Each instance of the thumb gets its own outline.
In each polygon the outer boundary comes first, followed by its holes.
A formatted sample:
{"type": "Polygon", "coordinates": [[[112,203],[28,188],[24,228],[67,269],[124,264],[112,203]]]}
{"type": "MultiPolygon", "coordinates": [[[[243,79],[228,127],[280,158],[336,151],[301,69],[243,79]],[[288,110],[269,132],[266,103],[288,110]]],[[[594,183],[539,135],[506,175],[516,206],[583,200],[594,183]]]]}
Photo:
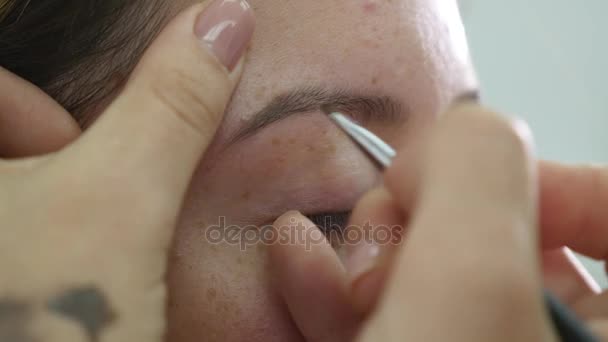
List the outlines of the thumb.
{"type": "Polygon", "coordinates": [[[225,109],[241,73],[243,56],[252,35],[255,23],[252,10],[245,0],[215,0],[196,5],[177,16],[163,31],[148,49],[123,90],[91,129],[65,154],[72,164],[77,163],[78,172],[89,175],[88,179],[101,185],[110,179],[112,184],[127,185],[132,189],[145,189],[147,193],[155,193],[169,201],[180,202],[199,159],[210,143],[221,121],[225,109]]]}

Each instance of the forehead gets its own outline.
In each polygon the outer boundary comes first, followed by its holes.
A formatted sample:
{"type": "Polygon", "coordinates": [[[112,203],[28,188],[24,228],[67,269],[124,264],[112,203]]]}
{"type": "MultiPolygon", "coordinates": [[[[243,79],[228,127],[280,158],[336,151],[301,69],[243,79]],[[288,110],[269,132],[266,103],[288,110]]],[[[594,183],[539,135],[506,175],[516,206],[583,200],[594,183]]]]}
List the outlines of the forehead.
{"type": "Polygon", "coordinates": [[[470,77],[468,54],[456,0],[249,0],[255,10],[258,23],[241,83],[232,101],[223,130],[228,133],[237,128],[240,123],[275,97],[295,88],[315,86],[353,90],[395,97],[418,111],[435,112],[443,99],[451,96],[448,90],[468,87],[474,78],[470,77]]]}

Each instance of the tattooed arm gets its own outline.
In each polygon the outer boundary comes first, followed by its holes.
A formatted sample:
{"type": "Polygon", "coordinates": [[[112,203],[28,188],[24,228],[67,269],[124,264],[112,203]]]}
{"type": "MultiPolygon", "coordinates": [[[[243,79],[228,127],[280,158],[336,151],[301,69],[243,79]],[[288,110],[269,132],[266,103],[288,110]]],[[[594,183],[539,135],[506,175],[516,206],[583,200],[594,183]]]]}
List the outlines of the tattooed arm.
{"type": "Polygon", "coordinates": [[[57,322],[54,333],[59,335],[63,341],[82,341],[86,340],[96,342],[100,340],[101,334],[116,318],[107,301],[106,297],[101,290],[94,287],[84,287],[68,289],[39,306],[32,300],[6,297],[0,300],[0,341],[25,342],[32,342],[45,340],[44,318],[50,323],[54,320],[64,320],[64,322],[57,322]],[[70,322],[76,326],[69,327],[70,322]],[[59,325],[64,324],[64,329],[59,325]]]}
{"type": "MultiPolygon", "coordinates": [[[[15,155],[17,151],[47,152],[49,141],[73,144],[57,153],[17,161],[0,160],[0,342],[97,341],[153,342],[162,340],[165,326],[165,272],[167,255],[174,227],[191,175],[221,120],[223,111],[239,76],[240,68],[232,69],[234,60],[224,62],[223,55],[211,56],[215,50],[213,41],[201,44],[193,29],[196,20],[205,20],[218,15],[198,16],[207,5],[199,4],[180,15],[169,25],[150,48],[120,95],[105,111],[93,128],[82,137],[69,115],[57,104],[33,86],[0,68],[0,122],[6,127],[27,127],[41,135],[28,140],[29,146],[23,149],[23,130],[3,129],[0,134],[0,156],[15,155]]],[[[252,30],[251,12],[246,15],[234,12],[235,20],[249,20],[243,29],[252,30]]]]}

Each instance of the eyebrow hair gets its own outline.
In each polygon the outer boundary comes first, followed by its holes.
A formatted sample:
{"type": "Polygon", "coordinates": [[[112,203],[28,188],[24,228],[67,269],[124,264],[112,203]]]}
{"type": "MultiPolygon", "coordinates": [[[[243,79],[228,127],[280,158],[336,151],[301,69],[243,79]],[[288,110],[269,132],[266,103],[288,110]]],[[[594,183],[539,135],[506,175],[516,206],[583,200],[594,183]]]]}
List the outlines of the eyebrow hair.
{"type": "Polygon", "coordinates": [[[318,110],[322,107],[335,111],[343,112],[358,121],[364,122],[373,121],[388,123],[395,123],[405,121],[410,114],[409,108],[390,96],[367,95],[360,93],[344,90],[331,90],[320,87],[309,87],[296,89],[276,97],[262,109],[254,114],[251,119],[229,140],[233,143],[246,139],[262,129],[277,122],[295,115],[311,113],[318,110]]]}

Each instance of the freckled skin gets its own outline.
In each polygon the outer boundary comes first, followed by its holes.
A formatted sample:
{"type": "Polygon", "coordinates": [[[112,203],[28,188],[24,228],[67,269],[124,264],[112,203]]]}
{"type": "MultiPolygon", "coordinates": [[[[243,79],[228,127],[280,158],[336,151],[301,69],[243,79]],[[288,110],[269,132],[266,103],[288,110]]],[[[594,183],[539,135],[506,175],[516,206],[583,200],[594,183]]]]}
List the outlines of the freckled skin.
{"type": "MultiPolygon", "coordinates": [[[[317,211],[348,210],[357,196],[378,182],[376,169],[324,117],[310,115],[280,122],[239,144],[227,147],[226,142],[238,127],[272,98],[289,90],[313,85],[390,96],[406,104],[412,113],[405,126],[387,127],[371,123],[370,128],[391,143],[402,142],[415,144],[415,133],[434,121],[438,112],[458,93],[476,86],[469,61],[456,58],[467,48],[457,46],[447,34],[446,24],[452,32],[462,32],[457,20],[446,22],[443,18],[457,15],[456,0],[331,0],[249,0],[256,11],[257,28],[241,82],[233,97],[223,124],[194,177],[180,217],[169,267],[168,279],[170,300],[168,342],[223,341],[300,341],[300,335],[271,281],[263,244],[242,250],[240,246],[209,243],[204,233],[224,216],[226,225],[264,225],[288,210],[317,211]]],[[[194,0],[181,0],[171,3],[180,8],[198,2],[194,0]]]]}

